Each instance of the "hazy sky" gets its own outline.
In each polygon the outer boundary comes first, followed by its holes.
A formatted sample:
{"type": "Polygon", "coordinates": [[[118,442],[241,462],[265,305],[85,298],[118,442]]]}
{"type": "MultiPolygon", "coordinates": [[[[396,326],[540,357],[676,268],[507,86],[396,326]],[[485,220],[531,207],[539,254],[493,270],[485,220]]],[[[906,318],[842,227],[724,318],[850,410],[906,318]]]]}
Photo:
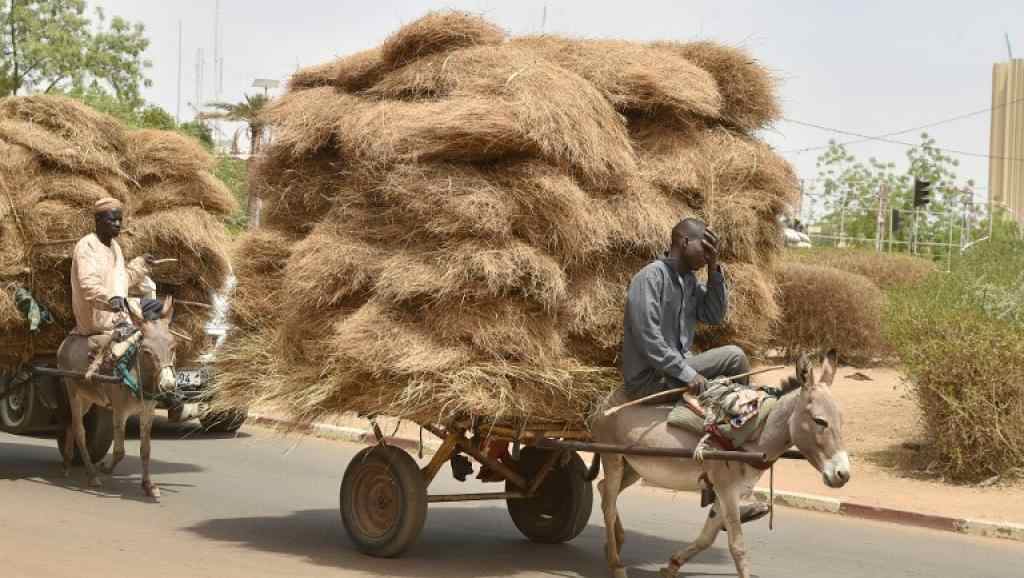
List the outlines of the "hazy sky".
{"type": "MultiPolygon", "coordinates": [[[[465,1],[221,0],[224,71],[222,100],[237,100],[251,88],[254,77],[285,79],[294,69],[379,44],[389,33],[431,9],[457,8],[482,14],[514,34],[545,32],[587,37],[612,37],[639,40],[670,39],[684,40],[705,39],[745,47],[781,78],[780,94],[786,118],[869,135],[882,135],[991,107],[991,64],[1008,59],[1004,32],[1008,34],[1018,57],[1024,56],[1024,1],[768,1],[701,2],[697,1],[469,0],[465,1]]],[[[214,0],[99,0],[108,13],[144,23],[152,43],[149,52],[153,85],[145,97],[175,113],[178,71],[178,22],[183,25],[182,118],[193,116],[186,103],[196,100],[196,49],[206,52],[204,101],[213,100],[214,0]]],[[[804,179],[816,177],[815,160],[820,151],[795,152],[825,145],[830,138],[853,140],[847,137],[783,121],[763,136],[793,162],[804,179]]],[[[985,113],[928,129],[943,147],[985,155],[988,151],[990,116],[985,113]]],[[[905,146],[870,141],[849,147],[857,154],[903,163],[905,146]]],[[[973,178],[983,191],[987,183],[987,159],[961,156],[961,176],[973,178]]],[[[918,131],[891,138],[917,142],[918,131]]]]}

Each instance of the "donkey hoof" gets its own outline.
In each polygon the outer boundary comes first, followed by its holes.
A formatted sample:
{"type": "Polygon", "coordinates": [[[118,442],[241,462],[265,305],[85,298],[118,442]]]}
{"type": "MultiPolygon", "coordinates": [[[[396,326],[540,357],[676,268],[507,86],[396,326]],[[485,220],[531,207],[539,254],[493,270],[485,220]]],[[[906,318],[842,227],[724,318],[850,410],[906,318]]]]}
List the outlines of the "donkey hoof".
{"type": "Polygon", "coordinates": [[[621,566],[612,569],[612,574],[613,578],[628,578],[626,568],[621,566]]]}
{"type": "Polygon", "coordinates": [[[156,484],[150,483],[143,483],[143,487],[145,494],[149,497],[156,499],[160,498],[160,491],[156,484]]]}
{"type": "Polygon", "coordinates": [[[102,486],[102,484],[101,480],[97,477],[93,476],[88,479],[88,483],[89,487],[98,488],[102,486]]]}

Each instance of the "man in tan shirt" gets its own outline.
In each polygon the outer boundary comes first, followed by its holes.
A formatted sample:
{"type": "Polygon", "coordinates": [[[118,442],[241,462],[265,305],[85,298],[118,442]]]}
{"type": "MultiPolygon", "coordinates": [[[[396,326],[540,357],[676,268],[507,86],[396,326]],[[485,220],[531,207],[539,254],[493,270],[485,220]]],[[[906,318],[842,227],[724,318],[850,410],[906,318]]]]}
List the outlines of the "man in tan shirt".
{"type": "MultiPolygon", "coordinates": [[[[95,203],[95,232],[84,237],[76,244],[73,256],[71,276],[73,310],[76,322],[73,334],[88,337],[109,335],[118,323],[129,320],[127,314],[127,298],[130,290],[139,287],[147,280],[148,269],[145,257],[139,257],[126,264],[120,247],[116,240],[121,231],[123,219],[123,208],[121,202],[113,198],[105,198],[95,203]]],[[[94,349],[105,340],[89,340],[94,349]]]]}

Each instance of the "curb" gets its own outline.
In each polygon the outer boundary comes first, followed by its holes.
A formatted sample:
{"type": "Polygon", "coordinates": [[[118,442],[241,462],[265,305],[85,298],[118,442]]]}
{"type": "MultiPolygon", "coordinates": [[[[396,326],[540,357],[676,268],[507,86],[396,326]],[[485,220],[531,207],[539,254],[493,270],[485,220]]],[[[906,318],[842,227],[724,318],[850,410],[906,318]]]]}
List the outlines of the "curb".
{"type": "MultiPolygon", "coordinates": [[[[821,496],[793,492],[775,491],[774,496],[775,504],[803,510],[834,514],[849,517],[950,532],[981,537],[1004,539],[1024,542],[1024,524],[957,518],[862,504],[821,496]]],[[[303,433],[323,438],[362,444],[373,444],[376,440],[371,430],[318,423],[310,425],[300,424],[260,414],[249,414],[247,422],[277,429],[303,433]]],[[[421,446],[419,440],[400,437],[385,436],[386,443],[417,453],[421,446]]],[[[754,489],[753,496],[756,501],[768,503],[769,489],[759,487],[754,489]]],[[[422,442],[422,450],[432,452],[442,445],[436,440],[430,439],[422,442]]]]}

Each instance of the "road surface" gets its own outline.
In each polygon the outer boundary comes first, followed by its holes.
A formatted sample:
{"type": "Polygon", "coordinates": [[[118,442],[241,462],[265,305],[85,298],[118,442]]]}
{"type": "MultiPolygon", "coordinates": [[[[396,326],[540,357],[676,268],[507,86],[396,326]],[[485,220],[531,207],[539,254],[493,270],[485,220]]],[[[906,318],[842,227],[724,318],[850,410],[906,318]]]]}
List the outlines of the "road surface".
{"type": "MultiPolygon", "coordinates": [[[[5,578],[180,577],[252,578],[265,576],[396,577],[607,576],[603,558],[603,528],[596,503],[590,525],[576,541],[558,546],[535,545],[521,538],[500,502],[432,506],[422,538],[401,560],[382,560],[365,557],[352,550],[338,518],[338,488],[346,463],[361,446],[301,436],[286,439],[260,427],[245,427],[237,437],[212,436],[192,431],[193,426],[158,423],[153,449],[153,473],[164,494],[160,504],[151,503],[141,494],[137,439],[127,441],[128,457],[99,491],[83,489],[81,469],[64,479],[53,440],[0,434],[0,576],[5,578]]],[[[760,577],[886,578],[891,577],[1001,577],[1019,575],[1024,564],[1024,544],[908,528],[779,508],[773,533],[764,519],[746,530],[755,574],[760,577]]],[[[632,577],[653,578],[675,547],[695,536],[704,518],[694,496],[641,488],[628,490],[620,502],[628,536],[623,555],[632,577]]],[[[685,568],[684,576],[732,576],[734,571],[723,534],[714,547],[685,568]]],[[[445,467],[434,490],[442,492],[474,491],[483,486],[454,482],[445,467]]]]}

